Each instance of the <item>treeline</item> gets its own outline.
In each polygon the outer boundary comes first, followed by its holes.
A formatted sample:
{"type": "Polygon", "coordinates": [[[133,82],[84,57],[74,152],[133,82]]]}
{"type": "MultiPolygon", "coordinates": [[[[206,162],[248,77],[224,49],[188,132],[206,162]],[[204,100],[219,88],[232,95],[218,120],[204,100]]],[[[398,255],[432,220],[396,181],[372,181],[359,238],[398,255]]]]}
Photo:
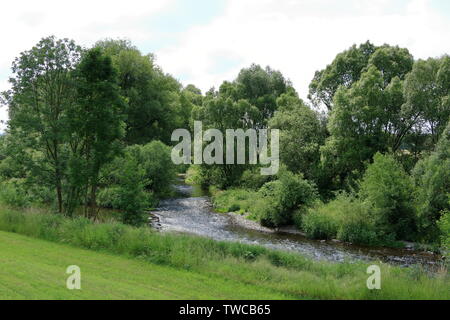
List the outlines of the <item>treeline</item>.
{"type": "Polygon", "coordinates": [[[272,228],[294,223],[311,238],[332,239],[364,244],[394,244],[399,240],[406,240],[439,243],[441,237],[449,236],[448,221],[450,182],[450,123],[450,56],[416,61],[407,49],[386,45],[377,47],[368,42],[358,46],[353,46],[340,54],[323,70],[317,71],[310,85],[309,97],[312,106],[301,100],[290,83],[279,72],[254,66],[242,70],[234,82],[223,82],[219,90],[212,90],[206,94],[202,106],[195,106],[191,115],[211,128],[258,128],[265,127],[281,129],[280,147],[282,167],[277,177],[262,177],[254,166],[201,166],[191,171],[192,179],[207,185],[213,185],[229,191],[216,193],[214,200],[218,210],[240,212],[272,228]],[[318,112],[326,108],[328,112],[318,112]]]}
{"type": "Polygon", "coordinates": [[[144,210],[153,207],[159,198],[168,194],[175,175],[175,168],[171,161],[169,143],[172,130],[187,125],[191,107],[200,93],[193,87],[182,88],[181,84],[172,77],[164,73],[155,63],[153,55],[143,55],[127,41],[108,40],[100,41],[91,49],[83,49],[70,40],[47,37],[29,50],[22,53],[13,63],[13,74],[10,80],[11,90],[3,94],[4,102],[9,108],[9,119],[7,133],[1,137],[0,173],[2,184],[0,195],[4,203],[16,206],[27,206],[39,204],[54,205],[57,212],[72,216],[79,213],[95,219],[101,206],[123,211],[123,222],[138,224],[144,221],[144,210]]]}
{"type": "Polygon", "coordinates": [[[82,49],[72,41],[49,37],[20,55],[13,64],[12,89],[3,95],[11,113],[7,133],[1,138],[0,155],[1,197],[9,204],[54,203],[57,211],[71,215],[82,206],[86,215],[94,218],[99,206],[120,209],[126,222],[140,224],[144,210],[155,205],[158,199],[168,194],[176,171],[170,159],[171,134],[175,128],[192,128],[194,120],[202,121],[204,130],[280,128],[280,153],[282,166],[277,176],[260,176],[260,168],[249,165],[193,165],[188,172],[189,179],[205,186],[212,186],[219,190],[213,198],[220,210],[242,212],[268,226],[276,227],[294,223],[312,238],[335,238],[355,243],[384,244],[402,240],[437,242],[448,234],[450,179],[450,56],[416,61],[407,49],[387,45],[376,46],[368,42],[342,52],[323,70],[316,72],[309,88],[309,103],[300,99],[291,82],[278,71],[254,65],[241,70],[236,79],[203,93],[193,85],[184,86],[157,66],[153,55],[143,55],[127,41],[109,40],[99,41],[92,49],[82,49]]]}

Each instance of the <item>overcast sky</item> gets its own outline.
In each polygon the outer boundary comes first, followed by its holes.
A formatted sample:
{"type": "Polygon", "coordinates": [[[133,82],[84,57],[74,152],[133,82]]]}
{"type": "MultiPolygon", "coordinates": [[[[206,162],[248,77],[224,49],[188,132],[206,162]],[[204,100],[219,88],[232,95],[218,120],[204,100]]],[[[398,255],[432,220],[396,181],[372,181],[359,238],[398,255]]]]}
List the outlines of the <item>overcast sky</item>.
{"type": "MultiPolygon", "coordinates": [[[[385,43],[407,47],[416,59],[439,56],[450,52],[450,1],[446,0],[177,0],[114,1],[82,0],[69,2],[48,0],[32,1],[3,1],[0,13],[1,46],[0,55],[0,91],[8,88],[11,62],[22,51],[30,49],[40,38],[52,35],[62,38],[71,38],[81,45],[88,47],[101,38],[127,38],[144,53],[155,53],[160,66],[184,84],[193,83],[204,91],[213,86],[219,86],[222,81],[234,79],[240,69],[254,63],[270,66],[279,70],[292,81],[302,98],[306,99],[308,85],[316,70],[324,68],[337,54],[354,44],[369,40],[378,45],[385,43]]],[[[0,119],[7,120],[7,110],[0,108],[0,119]]]]}

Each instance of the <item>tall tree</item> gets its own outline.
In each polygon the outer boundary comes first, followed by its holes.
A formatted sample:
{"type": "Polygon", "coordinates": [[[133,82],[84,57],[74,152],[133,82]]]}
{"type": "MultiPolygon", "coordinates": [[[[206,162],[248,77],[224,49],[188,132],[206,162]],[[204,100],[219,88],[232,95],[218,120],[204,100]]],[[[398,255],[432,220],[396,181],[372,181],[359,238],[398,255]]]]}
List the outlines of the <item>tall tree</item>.
{"type": "Polygon", "coordinates": [[[405,115],[412,119],[411,126],[417,132],[423,135],[430,135],[432,141],[431,148],[436,144],[450,116],[450,56],[444,56],[441,58],[431,58],[427,60],[420,60],[415,63],[411,72],[406,78],[404,89],[404,95],[406,100],[405,109],[405,115]]]}
{"type": "MultiPolygon", "coordinates": [[[[13,76],[10,80],[12,88],[6,95],[6,99],[9,106],[9,131],[21,139],[22,150],[35,150],[39,152],[39,156],[28,162],[28,165],[33,166],[34,170],[42,176],[42,181],[49,181],[55,189],[58,211],[63,212],[63,182],[66,156],[64,144],[67,138],[67,109],[75,102],[75,91],[73,90],[71,74],[80,59],[81,48],[72,41],[67,39],[57,39],[53,36],[40,40],[31,50],[23,52],[13,63],[13,76]]],[[[20,152],[15,155],[21,157],[20,152]]]]}
{"type": "Polygon", "coordinates": [[[77,169],[70,171],[76,178],[68,177],[76,184],[72,186],[75,193],[73,200],[77,198],[80,187],[84,193],[86,208],[90,207],[90,216],[96,216],[96,200],[99,183],[99,174],[102,167],[113,159],[119,151],[121,146],[121,139],[124,135],[124,104],[119,94],[119,88],[117,84],[116,72],[112,64],[110,57],[105,55],[98,47],[86,52],[75,72],[75,76],[77,92],[77,103],[69,110],[70,146],[72,153],[71,164],[77,169]],[[77,179],[81,184],[77,183],[77,179]]]}
{"type": "Polygon", "coordinates": [[[317,71],[309,87],[309,93],[308,98],[312,101],[315,106],[318,106],[323,103],[329,111],[333,109],[333,98],[339,86],[343,86],[347,88],[351,87],[352,84],[359,80],[363,71],[366,67],[371,56],[376,50],[378,48],[368,41],[367,42],[358,46],[354,45],[347,50],[337,55],[333,62],[323,70],[317,71]]]}
{"type": "Polygon", "coordinates": [[[407,50],[396,47],[383,46],[376,51],[369,60],[369,64],[359,79],[349,89],[341,85],[334,95],[334,106],[329,118],[328,129],[331,135],[322,149],[322,156],[324,167],[332,170],[338,179],[337,184],[341,185],[349,177],[358,178],[376,153],[389,151],[396,152],[400,147],[411,126],[409,117],[404,116],[403,80],[413,64],[413,58],[407,50]]]}
{"type": "Polygon", "coordinates": [[[277,101],[278,108],[273,118],[270,119],[269,124],[270,128],[280,129],[280,159],[287,167],[291,171],[295,173],[302,173],[306,179],[314,181],[320,185],[319,169],[320,159],[320,146],[323,145],[326,137],[326,128],[320,114],[313,110],[302,101],[294,91],[282,95],[277,101]]]}
{"type": "Polygon", "coordinates": [[[105,40],[97,42],[96,47],[102,48],[106,54],[112,57],[113,64],[118,71],[118,77],[121,94],[125,99],[127,103],[126,135],[125,140],[128,144],[144,144],[154,140],[160,140],[168,144],[173,130],[182,127],[186,122],[186,114],[182,108],[186,106],[180,99],[181,84],[169,75],[165,74],[155,63],[155,59],[152,54],[144,55],[128,41],[120,40],[105,40]]]}

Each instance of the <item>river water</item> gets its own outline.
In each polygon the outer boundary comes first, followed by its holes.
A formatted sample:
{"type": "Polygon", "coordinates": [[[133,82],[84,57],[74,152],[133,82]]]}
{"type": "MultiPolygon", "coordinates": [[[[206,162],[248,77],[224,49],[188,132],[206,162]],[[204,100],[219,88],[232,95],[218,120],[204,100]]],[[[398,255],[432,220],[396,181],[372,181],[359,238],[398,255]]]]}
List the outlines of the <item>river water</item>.
{"type": "Polygon", "coordinates": [[[199,188],[181,183],[175,186],[179,197],[162,201],[158,209],[153,213],[159,222],[153,224],[162,232],[177,232],[197,235],[223,241],[236,241],[248,244],[261,245],[271,249],[293,251],[313,259],[337,262],[361,260],[366,261],[381,261],[406,267],[419,264],[427,268],[433,269],[439,264],[440,256],[431,253],[414,251],[409,249],[400,249],[365,247],[330,241],[318,241],[310,240],[299,234],[257,230],[248,227],[240,223],[236,223],[236,218],[234,214],[223,214],[214,212],[209,197],[199,188]]]}

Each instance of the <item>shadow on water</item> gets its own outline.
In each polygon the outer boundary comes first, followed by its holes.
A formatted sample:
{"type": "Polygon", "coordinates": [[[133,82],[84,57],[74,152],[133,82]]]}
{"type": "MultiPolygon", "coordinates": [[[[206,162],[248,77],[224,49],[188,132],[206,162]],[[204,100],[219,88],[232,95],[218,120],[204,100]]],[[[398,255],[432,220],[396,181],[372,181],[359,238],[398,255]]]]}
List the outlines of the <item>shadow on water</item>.
{"type": "Polygon", "coordinates": [[[174,186],[178,194],[178,198],[163,200],[154,215],[159,219],[158,228],[162,231],[188,233],[211,238],[216,240],[233,241],[264,246],[272,249],[292,251],[297,252],[314,259],[338,262],[359,260],[366,261],[381,261],[406,267],[417,264],[430,268],[437,267],[440,257],[430,253],[413,251],[408,249],[400,249],[365,247],[330,241],[318,241],[310,240],[299,234],[268,232],[250,229],[236,223],[232,215],[222,214],[214,212],[208,194],[199,187],[187,185],[181,182],[174,186]]]}

